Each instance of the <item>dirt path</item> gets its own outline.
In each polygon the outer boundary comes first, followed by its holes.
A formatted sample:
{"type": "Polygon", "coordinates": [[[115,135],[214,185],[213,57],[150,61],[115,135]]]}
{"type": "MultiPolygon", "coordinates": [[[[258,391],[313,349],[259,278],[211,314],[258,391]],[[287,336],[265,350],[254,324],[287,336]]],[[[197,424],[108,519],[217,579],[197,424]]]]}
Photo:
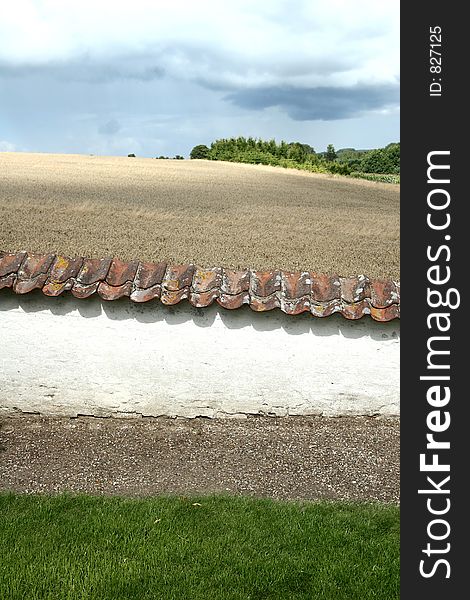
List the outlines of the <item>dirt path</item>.
{"type": "Polygon", "coordinates": [[[166,418],[126,420],[82,417],[75,419],[22,416],[4,417],[0,420],[0,489],[31,493],[65,491],[142,496],[163,493],[189,494],[221,492],[287,499],[321,499],[376,500],[388,502],[399,502],[399,420],[358,417],[327,418],[315,417],[252,417],[245,420],[171,419],[166,418]]]}
{"type": "Polygon", "coordinates": [[[0,251],[54,252],[93,257],[116,256],[125,260],[135,259],[179,263],[195,263],[203,267],[222,266],[230,268],[280,269],[291,270],[303,269],[321,272],[335,272],[343,276],[363,273],[372,277],[399,278],[399,186],[309,173],[291,169],[219,162],[15,153],[0,153],[0,251]]]}

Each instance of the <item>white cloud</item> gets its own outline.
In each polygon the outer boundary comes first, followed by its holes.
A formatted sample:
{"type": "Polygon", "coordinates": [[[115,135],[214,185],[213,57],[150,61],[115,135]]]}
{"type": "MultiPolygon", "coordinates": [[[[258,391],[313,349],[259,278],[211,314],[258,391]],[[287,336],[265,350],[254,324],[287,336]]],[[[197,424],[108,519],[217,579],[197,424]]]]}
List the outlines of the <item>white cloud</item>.
{"type": "Polygon", "coordinates": [[[240,0],[228,2],[217,0],[175,0],[171,2],[151,0],[83,0],[71,3],[60,0],[17,0],[13,3],[4,3],[0,18],[0,64],[9,69],[55,66],[67,73],[67,65],[84,61],[110,68],[113,64],[117,77],[116,61],[125,61],[124,76],[140,75],[148,76],[148,69],[154,68],[176,79],[192,79],[209,86],[228,88],[285,86],[312,87],[396,82],[398,77],[399,1],[379,2],[375,0],[300,0],[296,3],[282,0],[240,0]]]}

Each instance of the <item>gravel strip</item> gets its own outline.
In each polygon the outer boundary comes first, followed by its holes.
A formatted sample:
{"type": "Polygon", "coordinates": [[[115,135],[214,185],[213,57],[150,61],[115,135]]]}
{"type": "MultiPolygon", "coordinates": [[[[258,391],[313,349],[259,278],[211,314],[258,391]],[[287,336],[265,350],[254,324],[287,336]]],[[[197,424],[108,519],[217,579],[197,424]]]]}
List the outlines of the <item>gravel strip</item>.
{"type": "Polygon", "coordinates": [[[20,415],[0,419],[0,491],[35,493],[81,492],[110,495],[145,496],[165,493],[176,494],[229,493],[289,499],[369,500],[394,503],[399,502],[399,419],[360,417],[327,418],[323,417],[251,417],[241,420],[177,419],[159,418],[122,419],[84,417],[74,418],[47,418],[31,415],[20,415]]]}

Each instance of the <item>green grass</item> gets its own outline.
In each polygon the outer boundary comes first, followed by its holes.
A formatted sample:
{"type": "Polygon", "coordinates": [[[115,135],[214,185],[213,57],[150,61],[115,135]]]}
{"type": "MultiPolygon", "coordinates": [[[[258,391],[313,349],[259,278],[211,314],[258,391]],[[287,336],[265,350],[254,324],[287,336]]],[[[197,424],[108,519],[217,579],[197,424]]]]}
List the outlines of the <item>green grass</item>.
{"type": "Polygon", "coordinates": [[[340,503],[292,503],[234,497],[217,496],[196,498],[162,497],[141,500],[82,496],[36,496],[1,494],[0,502],[0,599],[89,599],[104,600],[143,599],[208,600],[315,599],[336,600],[399,599],[399,508],[395,506],[340,503]]]}

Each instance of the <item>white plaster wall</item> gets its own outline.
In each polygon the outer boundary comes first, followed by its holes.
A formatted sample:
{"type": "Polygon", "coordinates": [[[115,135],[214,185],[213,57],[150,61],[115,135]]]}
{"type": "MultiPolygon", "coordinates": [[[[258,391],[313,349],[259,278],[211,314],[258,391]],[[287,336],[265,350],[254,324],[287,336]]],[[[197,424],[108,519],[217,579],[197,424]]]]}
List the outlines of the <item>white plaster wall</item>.
{"type": "Polygon", "coordinates": [[[375,323],[369,317],[351,323],[339,315],[320,319],[308,315],[288,316],[277,310],[257,314],[246,307],[231,312],[214,306],[197,310],[184,301],[175,307],[165,307],[158,302],[136,305],[126,299],[107,303],[95,297],[79,301],[70,296],[47,298],[38,292],[19,297],[7,291],[0,294],[0,412],[25,411],[53,415],[117,415],[222,416],[265,413],[280,415],[322,414],[326,415],[367,414],[397,415],[399,411],[399,322],[375,323]]]}

